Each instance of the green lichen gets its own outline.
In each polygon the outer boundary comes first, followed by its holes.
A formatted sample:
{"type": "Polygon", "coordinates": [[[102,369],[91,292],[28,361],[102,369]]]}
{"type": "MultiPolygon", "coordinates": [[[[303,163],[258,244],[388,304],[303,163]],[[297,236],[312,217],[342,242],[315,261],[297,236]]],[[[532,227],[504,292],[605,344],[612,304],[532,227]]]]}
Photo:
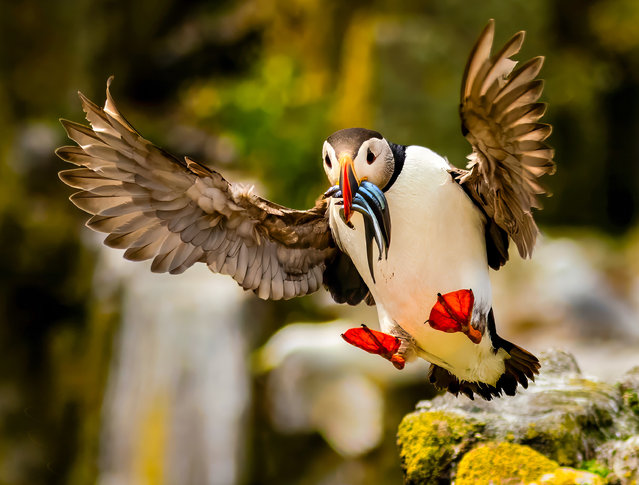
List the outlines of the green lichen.
{"type": "Polygon", "coordinates": [[[612,471],[594,459],[585,461],[582,465],[581,469],[600,476],[604,478],[608,476],[612,471]]]}
{"type": "Polygon", "coordinates": [[[626,390],[623,394],[624,405],[629,409],[636,415],[639,415],[639,397],[636,392],[630,390],[626,390]]]}
{"type": "Polygon", "coordinates": [[[525,434],[525,438],[528,440],[533,440],[539,436],[539,432],[536,428],[536,427],[535,423],[530,423],[527,429],[525,434]]]}
{"type": "Polygon", "coordinates": [[[539,479],[544,474],[555,471],[559,466],[557,462],[553,461],[527,446],[503,442],[498,444],[493,442],[479,446],[464,455],[458,466],[456,482],[457,485],[488,485],[492,483],[501,483],[510,482],[514,483],[529,482],[539,479]]]}
{"type": "Polygon", "coordinates": [[[582,433],[585,427],[580,421],[584,421],[580,417],[572,414],[556,414],[555,416],[546,418],[546,420],[535,423],[530,423],[522,437],[520,443],[531,447],[556,461],[560,464],[566,466],[572,466],[576,465],[581,461],[582,433]]]}
{"type": "Polygon", "coordinates": [[[566,415],[557,423],[557,427],[547,429],[545,437],[548,441],[548,448],[551,452],[549,455],[562,465],[573,465],[579,460],[580,454],[576,451],[580,449],[581,429],[577,419],[570,415],[566,415]]]}
{"type": "Polygon", "coordinates": [[[483,424],[473,420],[469,420],[459,415],[442,411],[412,413],[404,417],[398,429],[398,444],[400,452],[400,459],[405,477],[405,483],[409,485],[437,483],[441,478],[445,479],[449,477],[451,465],[457,456],[467,450],[474,440],[477,433],[483,428],[483,424]]]}

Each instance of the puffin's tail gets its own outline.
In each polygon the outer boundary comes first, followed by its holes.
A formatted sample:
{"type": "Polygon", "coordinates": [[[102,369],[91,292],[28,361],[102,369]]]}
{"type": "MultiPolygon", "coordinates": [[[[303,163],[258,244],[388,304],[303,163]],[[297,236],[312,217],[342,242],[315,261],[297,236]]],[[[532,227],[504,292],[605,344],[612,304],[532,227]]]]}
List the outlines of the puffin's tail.
{"type": "Polygon", "coordinates": [[[528,380],[534,381],[534,376],[539,373],[540,365],[539,360],[531,353],[497,335],[495,328],[494,314],[491,308],[488,317],[487,326],[495,352],[502,348],[510,355],[504,359],[505,371],[493,386],[482,382],[471,382],[460,380],[453,374],[441,367],[431,363],[428,377],[430,382],[440,389],[444,389],[453,394],[457,395],[461,392],[471,399],[477,394],[486,400],[490,400],[494,397],[499,397],[503,393],[510,396],[515,395],[518,384],[524,388],[528,388],[528,380]]]}
{"type": "Polygon", "coordinates": [[[505,371],[493,386],[482,382],[471,382],[459,379],[447,370],[432,363],[429,372],[429,380],[436,388],[446,390],[457,396],[460,392],[473,400],[475,393],[486,400],[491,400],[495,397],[500,397],[502,393],[511,396],[515,395],[518,384],[524,388],[528,388],[528,380],[534,381],[534,375],[539,373],[540,363],[534,355],[510,342],[504,341],[512,346],[509,352],[511,358],[504,359],[505,371]]]}

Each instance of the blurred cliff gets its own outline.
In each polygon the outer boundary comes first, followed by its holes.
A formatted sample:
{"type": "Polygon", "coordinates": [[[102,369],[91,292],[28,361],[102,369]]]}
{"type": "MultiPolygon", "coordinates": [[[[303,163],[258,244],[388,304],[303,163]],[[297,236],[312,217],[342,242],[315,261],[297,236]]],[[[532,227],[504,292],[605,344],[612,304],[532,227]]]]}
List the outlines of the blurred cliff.
{"type": "Polygon", "coordinates": [[[402,415],[434,392],[424,384],[425,366],[401,372],[340,342],[340,326],[376,322],[373,310],[336,307],[324,294],[284,303],[263,302],[241,292],[234,283],[194,269],[176,278],[149,275],[146,265],[122,262],[117,251],[99,249],[99,240],[82,226],[82,215],[66,199],[69,193],[55,175],[64,165],[52,152],[65,142],[58,118],[83,119],[75,91],[79,90],[101,104],[107,76],[116,75],[113,91],[124,114],[146,137],[169,150],[211,164],[233,180],[257,182],[258,192],[283,204],[307,208],[326,186],[319,161],[321,142],[335,129],[358,125],[377,129],[393,142],[427,145],[462,166],[469,148],[460,133],[457,112],[459,84],[468,53],[487,18],[496,18],[498,44],[520,29],[528,31],[521,60],[541,54],[548,58],[542,74],[559,171],[547,183],[555,194],[536,217],[546,235],[532,263],[514,260],[494,277],[497,315],[504,333],[534,351],[560,343],[576,354],[584,371],[610,377],[636,364],[639,302],[639,6],[634,0],[467,2],[350,2],[307,0],[202,1],[138,0],[127,5],[104,0],[0,2],[0,319],[0,482],[13,484],[160,483],[284,483],[317,484],[398,483],[401,479],[393,436],[402,415]],[[339,318],[344,319],[325,328],[314,324],[339,318]]]}

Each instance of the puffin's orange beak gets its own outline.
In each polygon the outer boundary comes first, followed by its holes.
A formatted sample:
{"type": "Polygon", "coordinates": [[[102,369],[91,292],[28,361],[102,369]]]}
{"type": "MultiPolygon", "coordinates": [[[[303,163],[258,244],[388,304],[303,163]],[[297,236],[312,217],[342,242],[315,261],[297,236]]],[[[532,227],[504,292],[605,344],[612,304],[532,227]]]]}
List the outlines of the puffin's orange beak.
{"type": "Polygon", "coordinates": [[[352,204],[354,193],[358,191],[359,185],[354,169],[352,157],[343,153],[338,159],[340,166],[340,176],[339,183],[343,198],[344,220],[348,223],[352,214],[352,204]]]}

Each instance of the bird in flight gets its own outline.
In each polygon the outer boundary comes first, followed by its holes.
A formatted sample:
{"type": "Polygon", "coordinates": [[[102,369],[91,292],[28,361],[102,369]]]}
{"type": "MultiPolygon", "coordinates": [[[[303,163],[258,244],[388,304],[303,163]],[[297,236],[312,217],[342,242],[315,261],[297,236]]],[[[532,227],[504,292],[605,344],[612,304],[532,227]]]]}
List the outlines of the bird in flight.
{"type": "Polygon", "coordinates": [[[463,77],[459,110],[463,134],[473,147],[466,170],[458,168],[426,147],[393,144],[376,131],[360,128],[343,129],[329,136],[323,144],[321,159],[330,187],[309,210],[293,210],[255,195],[250,187],[227,181],[221,174],[187,157],[179,159],[144,139],[120,113],[107,87],[105,107],[98,106],[79,93],[90,127],[62,119],[68,136],[78,145],[58,148],[58,157],[79,167],[60,172],[61,180],[80,191],[69,197],[77,207],[93,215],[86,221],[89,228],[108,234],[105,245],[125,250],[124,257],[132,261],[152,260],[152,272],[178,274],[197,263],[204,263],[214,272],[229,275],[245,289],[254,291],[260,298],[277,300],[306,295],[325,287],[336,302],[354,305],[363,302],[377,307],[381,332],[364,326],[348,330],[342,337],[349,343],[390,360],[398,369],[418,357],[430,361],[429,381],[453,394],[478,395],[488,400],[503,394],[514,395],[519,384],[525,388],[540,368],[537,357],[497,335],[488,269],[497,270],[507,262],[509,241],[514,242],[522,258],[531,256],[538,232],[531,210],[539,207],[537,196],[546,193],[537,178],[554,172],[553,151],[545,142],[552,126],[538,122],[545,112],[545,104],[538,102],[544,83],[536,78],[543,64],[543,56],[534,58],[515,69],[517,62],[511,59],[521,48],[525,32],[516,33],[497,53],[491,53],[495,26],[491,19],[471,52],[463,77]]]}

